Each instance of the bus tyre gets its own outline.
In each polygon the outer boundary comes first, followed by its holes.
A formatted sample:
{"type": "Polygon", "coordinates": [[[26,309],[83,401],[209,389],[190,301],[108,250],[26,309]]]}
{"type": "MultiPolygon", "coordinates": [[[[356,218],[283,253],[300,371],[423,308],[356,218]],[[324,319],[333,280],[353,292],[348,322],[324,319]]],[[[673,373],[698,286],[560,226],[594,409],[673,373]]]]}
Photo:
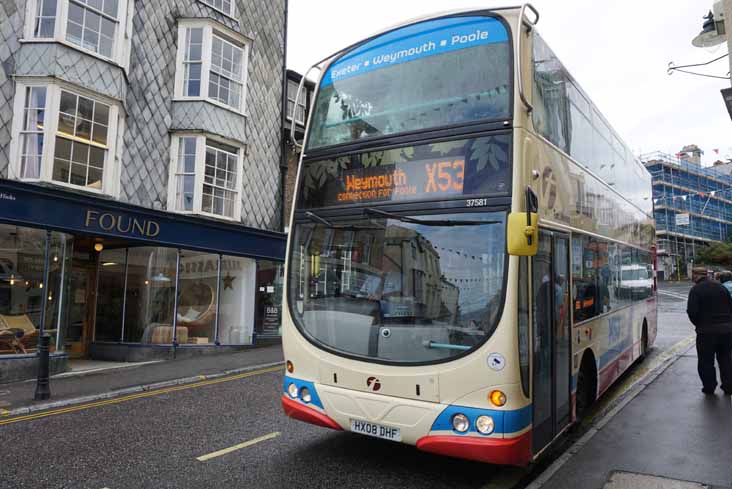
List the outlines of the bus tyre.
{"type": "Polygon", "coordinates": [[[592,359],[592,355],[584,355],[581,367],[578,373],[576,397],[576,412],[577,420],[580,421],[588,411],[591,406],[595,401],[597,380],[596,370],[592,359]]]}
{"type": "Polygon", "coordinates": [[[644,320],[642,331],[641,342],[640,348],[641,348],[640,354],[638,359],[640,363],[646,358],[648,350],[648,338],[647,325],[644,320]]]}

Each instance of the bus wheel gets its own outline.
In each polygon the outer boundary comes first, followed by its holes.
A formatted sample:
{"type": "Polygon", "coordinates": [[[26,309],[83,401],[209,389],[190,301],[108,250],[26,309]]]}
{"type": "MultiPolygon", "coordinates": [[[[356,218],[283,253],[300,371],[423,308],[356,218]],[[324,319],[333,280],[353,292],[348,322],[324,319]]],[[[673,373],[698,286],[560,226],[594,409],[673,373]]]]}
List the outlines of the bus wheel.
{"type": "Polygon", "coordinates": [[[577,380],[576,403],[576,414],[579,421],[586,415],[589,409],[594,402],[596,397],[597,385],[597,381],[596,366],[591,354],[584,354],[577,380]]]}
{"type": "Polygon", "coordinates": [[[641,345],[641,351],[638,360],[642,362],[646,358],[648,351],[648,339],[647,324],[645,320],[644,321],[642,330],[641,345]]]}

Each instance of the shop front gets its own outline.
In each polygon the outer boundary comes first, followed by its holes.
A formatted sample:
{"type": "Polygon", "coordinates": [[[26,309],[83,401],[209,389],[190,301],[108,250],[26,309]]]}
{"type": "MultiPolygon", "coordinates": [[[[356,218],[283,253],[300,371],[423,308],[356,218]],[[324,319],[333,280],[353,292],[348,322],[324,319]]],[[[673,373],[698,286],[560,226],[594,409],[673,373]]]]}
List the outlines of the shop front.
{"type": "Polygon", "coordinates": [[[137,361],[247,348],[279,339],[285,235],[217,221],[168,213],[22,183],[0,180],[0,383],[34,376],[38,338],[45,334],[51,335],[52,370],[63,371],[69,358],[90,358],[102,360],[137,361]]]}

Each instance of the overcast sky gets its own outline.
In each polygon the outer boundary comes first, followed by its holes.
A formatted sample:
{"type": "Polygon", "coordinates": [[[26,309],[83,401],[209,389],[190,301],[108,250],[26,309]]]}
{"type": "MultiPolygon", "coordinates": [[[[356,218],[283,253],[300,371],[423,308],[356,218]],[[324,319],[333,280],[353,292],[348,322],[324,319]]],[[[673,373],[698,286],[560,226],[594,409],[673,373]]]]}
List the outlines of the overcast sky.
{"type": "MultiPolygon", "coordinates": [[[[704,62],[725,54],[726,45],[713,52],[693,47],[690,40],[701,30],[702,18],[711,7],[712,0],[617,0],[612,2],[596,0],[532,0],[542,16],[537,28],[560,59],[636,154],[659,150],[673,154],[686,144],[698,144],[705,152],[703,162],[710,165],[714,160],[732,156],[732,124],[719,90],[730,85],[729,81],[676,73],[670,76],[665,73],[670,60],[677,65],[704,62]]],[[[502,6],[513,2],[447,0],[289,0],[287,67],[302,73],[312,64],[339,49],[391,25],[413,17],[454,8],[502,6]]],[[[725,58],[702,71],[706,73],[725,76],[730,68],[725,58]]]]}

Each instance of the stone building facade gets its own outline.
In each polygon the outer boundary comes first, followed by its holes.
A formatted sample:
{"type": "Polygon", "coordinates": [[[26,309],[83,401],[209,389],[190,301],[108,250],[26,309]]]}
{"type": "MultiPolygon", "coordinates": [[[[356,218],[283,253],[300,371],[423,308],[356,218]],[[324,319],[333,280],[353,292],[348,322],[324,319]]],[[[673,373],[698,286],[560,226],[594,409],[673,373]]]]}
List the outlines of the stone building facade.
{"type": "Polygon", "coordinates": [[[279,264],[284,258],[282,165],[283,161],[282,128],[285,79],[286,0],[0,0],[0,190],[8,203],[0,212],[0,359],[35,354],[35,338],[45,332],[54,335],[55,354],[130,359],[126,344],[158,344],[172,347],[193,346],[251,345],[262,327],[276,337],[279,264]],[[99,331],[99,311],[121,317],[119,328],[99,331]],[[226,312],[225,300],[249,309],[226,312]],[[239,299],[224,299],[236,289],[239,299]],[[33,293],[34,284],[49,291],[33,293]],[[117,285],[122,291],[118,297],[111,292],[117,285]]]}

